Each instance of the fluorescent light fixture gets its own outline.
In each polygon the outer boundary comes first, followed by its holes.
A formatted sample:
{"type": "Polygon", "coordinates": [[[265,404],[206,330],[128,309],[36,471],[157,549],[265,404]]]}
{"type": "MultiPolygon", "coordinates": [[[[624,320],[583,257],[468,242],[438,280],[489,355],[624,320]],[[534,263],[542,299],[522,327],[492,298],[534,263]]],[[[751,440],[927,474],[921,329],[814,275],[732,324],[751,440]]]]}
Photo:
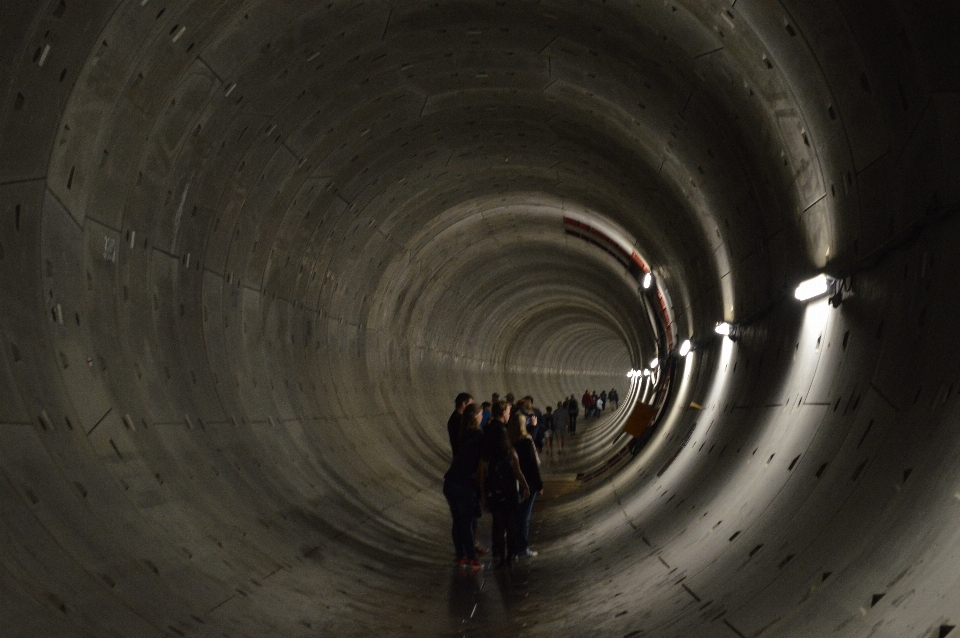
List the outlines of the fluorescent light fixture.
{"type": "Polygon", "coordinates": [[[650,376],[651,373],[649,369],[644,369],[642,374],[646,377],[646,376],[650,376]]]}
{"type": "Polygon", "coordinates": [[[649,366],[652,370],[658,367],[659,363],[659,358],[655,358],[650,361],[649,366]]]}
{"type": "Polygon", "coordinates": [[[716,325],[715,332],[720,335],[727,336],[731,335],[731,331],[732,325],[726,322],[723,322],[716,325]]]}
{"type": "Polygon", "coordinates": [[[629,378],[633,378],[641,376],[641,372],[637,370],[633,369],[632,369],[625,375],[629,378]]]}
{"type": "Polygon", "coordinates": [[[653,278],[652,273],[648,272],[644,276],[642,284],[644,289],[648,289],[652,286],[653,278]]]}
{"type": "Polygon", "coordinates": [[[692,347],[691,341],[688,339],[681,343],[679,350],[679,355],[682,357],[686,357],[689,353],[691,351],[692,347]]]}
{"type": "Polygon", "coordinates": [[[805,301],[820,296],[829,292],[831,280],[824,274],[820,274],[799,284],[795,291],[795,298],[801,301],[805,301]]]}

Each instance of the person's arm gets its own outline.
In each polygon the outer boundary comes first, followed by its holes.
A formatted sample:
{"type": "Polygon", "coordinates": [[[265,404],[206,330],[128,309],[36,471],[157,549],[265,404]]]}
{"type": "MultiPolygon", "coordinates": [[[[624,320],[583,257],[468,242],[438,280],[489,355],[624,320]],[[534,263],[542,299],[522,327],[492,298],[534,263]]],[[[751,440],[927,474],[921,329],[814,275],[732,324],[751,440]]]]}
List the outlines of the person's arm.
{"type": "Polygon", "coordinates": [[[530,488],[523,474],[519,464],[519,460],[515,450],[511,448],[510,453],[511,464],[513,468],[515,476],[522,488],[522,498],[525,499],[530,496],[530,488]]]}

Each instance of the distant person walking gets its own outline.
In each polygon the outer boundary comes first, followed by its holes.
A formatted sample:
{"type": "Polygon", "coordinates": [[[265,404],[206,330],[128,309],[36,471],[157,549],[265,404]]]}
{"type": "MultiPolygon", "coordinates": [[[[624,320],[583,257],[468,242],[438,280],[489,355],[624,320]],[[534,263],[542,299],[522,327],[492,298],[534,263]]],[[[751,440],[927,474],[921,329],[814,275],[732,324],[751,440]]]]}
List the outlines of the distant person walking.
{"type": "Polygon", "coordinates": [[[566,402],[558,402],[556,411],[554,413],[554,419],[551,439],[550,440],[551,450],[556,447],[557,453],[562,453],[565,443],[566,435],[570,420],[568,407],[566,402]]]}
{"type": "Polygon", "coordinates": [[[585,391],[581,399],[582,404],[584,409],[584,415],[585,419],[590,418],[592,413],[593,405],[593,397],[589,391],[585,391]]]}
{"type": "Polygon", "coordinates": [[[568,401],[568,407],[569,425],[568,432],[572,435],[576,433],[577,420],[580,411],[578,403],[574,395],[571,395],[568,401]]]}
{"type": "Polygon", "coordinates": [[[553,436],[554,430],[555,418],[552,406],[547,405],[545,409],[546,411],[542,416],[541,426],[538,432],[539,442],[535,438],[534,442],[538,452],[542,452],[545,446],[549,449],[551,440],[553,436]]]}
{"type": "Polygon", "coordinates": [[[612,388],[608,394],[608,398],[611,404],[613,409],[617,409],[619,404],[619,397],[617,392],[615,388],[612,388]]]}

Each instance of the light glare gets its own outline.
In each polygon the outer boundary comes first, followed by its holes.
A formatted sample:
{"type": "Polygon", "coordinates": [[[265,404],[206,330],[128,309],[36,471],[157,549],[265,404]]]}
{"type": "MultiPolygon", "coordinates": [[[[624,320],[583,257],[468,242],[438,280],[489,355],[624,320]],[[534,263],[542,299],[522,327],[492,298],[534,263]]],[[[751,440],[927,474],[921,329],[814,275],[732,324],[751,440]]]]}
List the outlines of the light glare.
{"type": "Polygon", "coordinates": [[[723,322],[718,324],[715,328],[716,333],[723,336],[728,336],[731,331],[731,326],[728,322],[723,322]]]}
{"type": "Polygon", "coordinates": [[[805,301],[827,293],[829,289],[829,285],[828,278],[823,273],[813,278],[805,281],[798,285],[795,291],[795,298],[801,301],[805,301]]]}
{"type": "Polygon", "coordinates": [[[692,345],[689,339],[683,341],[679,349],[679,353],[681,357],[686,357],[689,353],[691,351],[692,345]]]}
{"type": "Polygon", "coordinates": [[[651,287],[652,283],[652,273],[647,272],[649,273],[646,273],[643,279],[643,284],[642,284],[644,289],[648,289],[651,287]]]}
{"type": "Polygon", "coordinates": [[[658,367],[659,363],[659,358],[655,358],[650,361],[649,366],[652,370],[658,367]]]}

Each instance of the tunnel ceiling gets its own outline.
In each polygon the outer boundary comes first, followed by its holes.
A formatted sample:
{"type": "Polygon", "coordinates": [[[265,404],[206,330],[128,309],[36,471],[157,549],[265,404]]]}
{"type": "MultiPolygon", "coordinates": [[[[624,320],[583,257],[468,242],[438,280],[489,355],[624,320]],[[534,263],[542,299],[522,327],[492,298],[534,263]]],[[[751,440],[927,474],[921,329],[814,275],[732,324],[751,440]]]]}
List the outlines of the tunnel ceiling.
{"type": "Polygon", "coordinates": [[[958,468],[957,207],[960,191],[960,9],[947,3],[780,0],[418,2],[2,0],[0,4],[0,526],[0,634],[14,636],[570,635],[575,636],[949,636],[959,621],[958,468]],[[656,357],[669,364],[669,397],[647,446],[629,456],[620,416],[579,436],[580,492],[538,506],[538,558],[513,573],[467,581],[448,575],[448,513],[439,488],[449,457],[443,424],[456,392],[532,394],[541,406],[586,389],[618,387],[630,405],[641,392],[624,374],[656,357]],[[796,283],[824,270],[841,281],[841,305],[793,300],[796,283]],[[629,268],[631,252],[652,270],[657,291],[646,294],[629,268]],[[720,320],[737,324],[736,342],[712,333],[720,320]],[[684,359],[674,349],[688,337],[696,349],[684,359]]]}

